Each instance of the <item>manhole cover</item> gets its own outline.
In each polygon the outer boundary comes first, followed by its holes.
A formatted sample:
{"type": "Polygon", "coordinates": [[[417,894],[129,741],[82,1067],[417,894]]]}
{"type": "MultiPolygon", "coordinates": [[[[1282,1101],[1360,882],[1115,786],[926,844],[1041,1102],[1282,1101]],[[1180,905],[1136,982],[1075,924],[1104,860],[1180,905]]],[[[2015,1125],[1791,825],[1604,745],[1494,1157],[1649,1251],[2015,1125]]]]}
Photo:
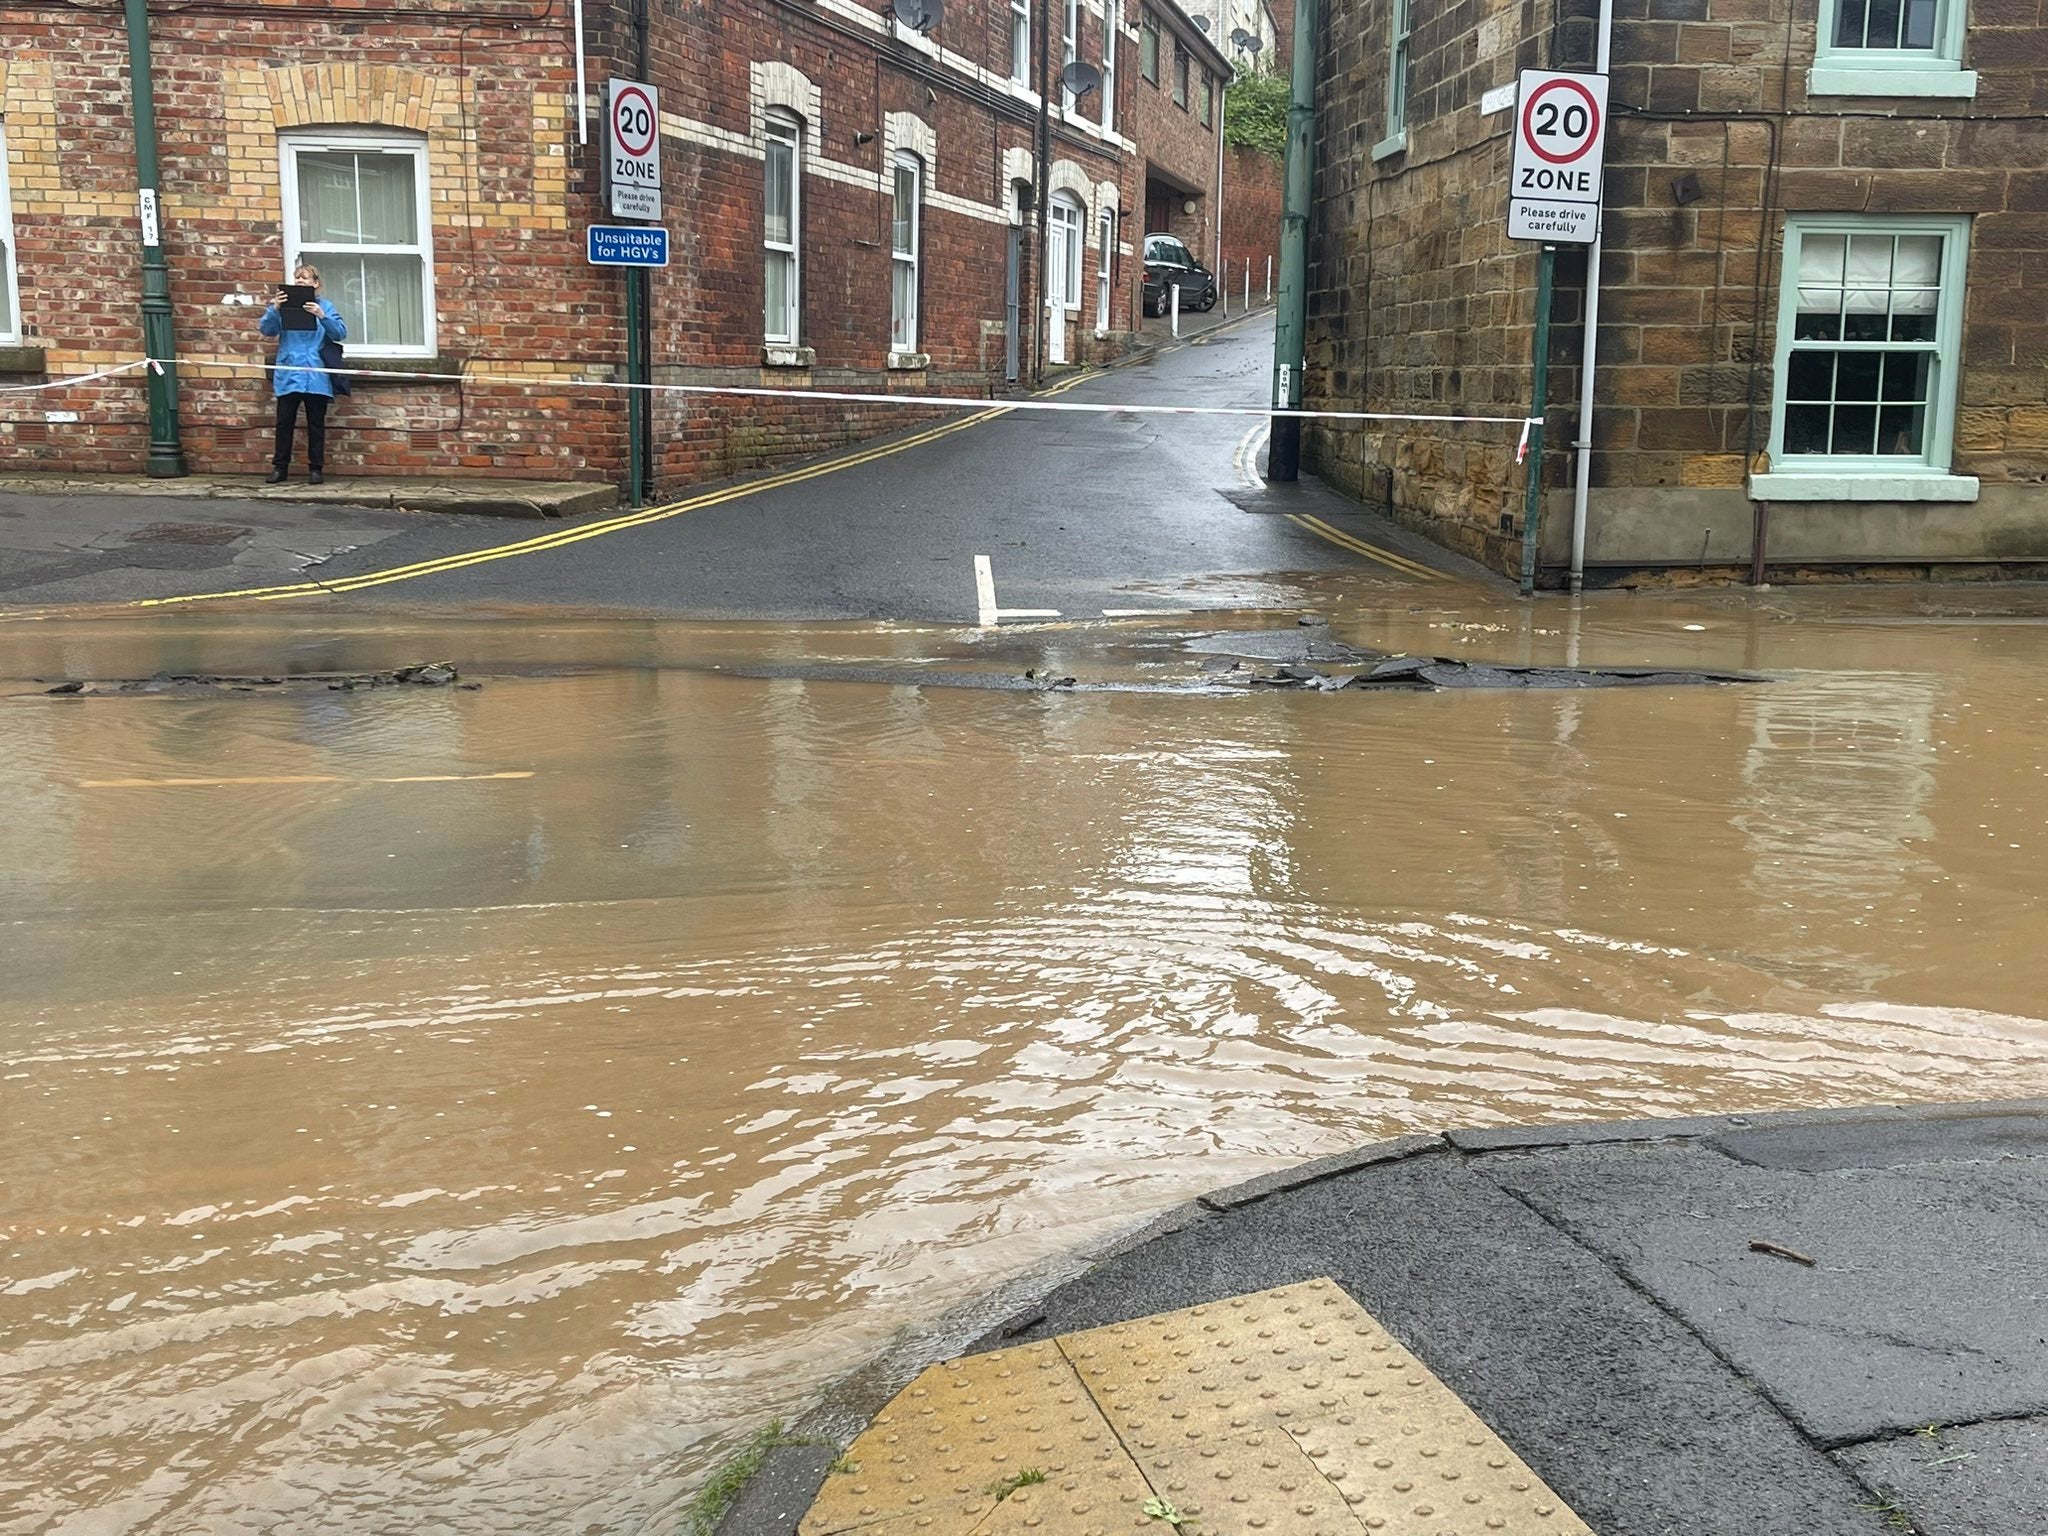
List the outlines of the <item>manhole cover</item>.
{"type": "Polygon", "coordinates": [[[225,545],[247,534],[252,530],[243,527],[197,523],[157,522],[146,526],[128,536],[128,542],[145,543],[169,543],[199,545],[225,545]]]}

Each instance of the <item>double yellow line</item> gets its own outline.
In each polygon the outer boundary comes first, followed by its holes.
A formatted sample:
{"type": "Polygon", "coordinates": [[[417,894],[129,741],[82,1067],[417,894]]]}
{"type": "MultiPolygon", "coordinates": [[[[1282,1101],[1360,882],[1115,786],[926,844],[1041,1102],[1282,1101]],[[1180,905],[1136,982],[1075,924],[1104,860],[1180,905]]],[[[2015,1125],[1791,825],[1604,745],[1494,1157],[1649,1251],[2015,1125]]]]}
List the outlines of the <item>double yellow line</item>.
{"type": "Polygon", "coordinates": [[[799,483],[905,452],[1008,413],[1007,408],[998,406],[882,446],[755,481],[501,545],[332,580],[137,600],[127,607],[156,608],[228,600],[278,601],[317,595],[345,594],[388,584],[559,549],[578,542],[652,524],[734,500],[799,483]]]}
{"type": "Polygon", "coordinates": [[[1448,579],[1444,573],[1353,536],[1310,514],[1286,513],[1289,519],[1320,538],[1419,580],[1440,581],[1448,579]]]}

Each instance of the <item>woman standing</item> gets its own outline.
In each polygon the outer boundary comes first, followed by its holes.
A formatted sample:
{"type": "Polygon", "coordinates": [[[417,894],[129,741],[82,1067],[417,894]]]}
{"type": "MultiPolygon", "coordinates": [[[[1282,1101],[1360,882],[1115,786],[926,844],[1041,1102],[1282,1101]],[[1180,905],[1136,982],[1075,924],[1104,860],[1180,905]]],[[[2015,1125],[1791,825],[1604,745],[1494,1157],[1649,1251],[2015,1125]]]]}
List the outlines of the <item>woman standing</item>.
{"type": "Polygon", "coordinates": [[[323,484],[326,412],[336,391],[334,374],[324,370],[323,347],[346,340],[346,326],[335,307],[318,294],[323,282],[317,268],[302,262],[294,268],[292,283],[314,290],[314,297],[301,306],[314,323],[301,329],[288,326],[280,307],[290,304],[292,294],[282,286],[261,317],[259,328],[263,336],[279,338],[272,378],[276,402],[276,431],[272,470],[266,482],[274,485],[287,479],[297,419],[303,404],[307,425],[308,484],[323,484]]]}

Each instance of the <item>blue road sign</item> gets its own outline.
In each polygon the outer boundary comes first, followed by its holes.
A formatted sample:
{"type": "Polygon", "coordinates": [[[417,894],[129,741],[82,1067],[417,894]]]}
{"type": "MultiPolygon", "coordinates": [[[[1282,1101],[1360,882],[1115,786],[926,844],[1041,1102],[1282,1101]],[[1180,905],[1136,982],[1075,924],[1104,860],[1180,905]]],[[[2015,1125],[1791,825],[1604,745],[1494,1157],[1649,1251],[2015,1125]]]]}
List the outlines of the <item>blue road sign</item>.
{"type": "Polygon", "coordinates": [[[587,228],[587,259],[590,265],[663,268],[668,265],[668,230],[656,227],[592,225],[587,228]]]}

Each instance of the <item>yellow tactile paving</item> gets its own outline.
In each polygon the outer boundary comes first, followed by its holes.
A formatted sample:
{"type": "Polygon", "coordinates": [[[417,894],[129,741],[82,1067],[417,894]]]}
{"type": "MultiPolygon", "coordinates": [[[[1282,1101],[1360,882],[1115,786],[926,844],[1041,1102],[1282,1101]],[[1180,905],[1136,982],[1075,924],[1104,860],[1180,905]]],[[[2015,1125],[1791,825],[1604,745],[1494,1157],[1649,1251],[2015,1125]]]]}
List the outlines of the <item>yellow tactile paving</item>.
{"type": "Polygon", "coordinates": [[[804,1536],[860,1531],[869,1536],[1123,1536],[1140,1529],[1171,1536],[1174,1522],[1198,1536],[1593,1536],[1590,1530],[1466,1404],[1332,1281],[1317,1280],[933,1367],[901,1394],[848,1452],[861,1471],[830,1477],[800,1529],[804,1536]],[[1004,1480],[1042,1472],[1046,1481],[1003,1491],[1004,1480]]]}

